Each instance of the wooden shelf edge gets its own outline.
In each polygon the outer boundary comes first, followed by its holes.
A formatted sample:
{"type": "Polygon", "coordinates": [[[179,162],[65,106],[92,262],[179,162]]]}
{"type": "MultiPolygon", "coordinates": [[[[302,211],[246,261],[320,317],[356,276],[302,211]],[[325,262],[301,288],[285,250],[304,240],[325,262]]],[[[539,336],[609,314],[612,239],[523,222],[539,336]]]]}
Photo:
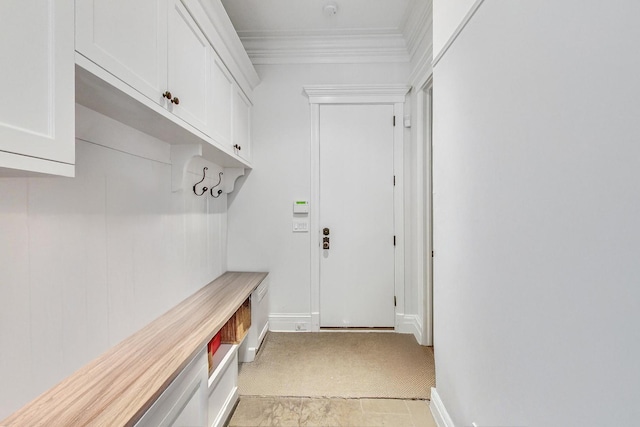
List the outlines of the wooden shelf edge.
{"type": "Polygon", "coordinates": [[[141,418],[163,392],[197,354],[203,349],[216,333],[264,279],[268,273],[248,272],[227,272],[210,283],[135,333],[83,367],[8,417],[0,422],[1,426],[46,425],[132,425],[141,418]],[[149,350],[153,349],[154,358],[149,357],[149,350]]]}

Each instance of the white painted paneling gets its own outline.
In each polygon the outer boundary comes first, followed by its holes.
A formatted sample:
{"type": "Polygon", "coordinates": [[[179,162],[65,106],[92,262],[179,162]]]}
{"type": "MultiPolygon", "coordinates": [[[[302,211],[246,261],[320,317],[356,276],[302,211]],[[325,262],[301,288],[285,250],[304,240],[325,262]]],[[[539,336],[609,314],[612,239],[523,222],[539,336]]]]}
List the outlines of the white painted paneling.
{"type": "Polygon", "coordinates": [[[640,323],[640,227],[639,158],[640,123],[637,118],[640,64],[638,53],[640,3],[619,1],[605,3],[543,0],[535,2],[485,1],[434,70],[435,297],[435,350],[438,393],[456,425],[599,426],[637,425],[640,382],[638,327],[640,323]]]}
{"type": "MultiPolygon", "coordinates": [[[[134,181],[137,175],[136,171],[142,160],[127,156],[116,156],[115,160],[109,152],[107,161],[109,169],[114,168],[120,173],[106,177],[106,216],[107,238],[107,275],[109,283],[109,340],[113,343],[119,342],[140,327],[137,321],[137,303],[135,293],[134,268],[137,234],[137,222],[136,213],[143,205],[139,199],[140,195],[138,188],[129,188],[130,183],[134,181]]],[[[146,310],[143,306],[139,310],[146,310]]]]}
{"type": "MultiPolygon", "coordinates": [[[[83,264],[78,266],[83,272],[83,282],[77,285],[84,287],[86,302],[86,315],[83,320],[86,324],[86,335],[83,344],[86,348],[83,356],[90,359],[98,356],[109,344],[108,297],[109,293],[107,270],[107,239],[106,216],[106,175],[107,165],[105,151],[102,147],[92,144],[77,142],[77,156],[82,159],[93,159],[89,162],[84,160],[76,165],[76,176],[75,180],[84,193],[82,207],[76,206],[83,214],[77,216],[81,225],[85,255],[83,264]]],[[[78,198],[78,194],[74,194],[71,198],[78,198]]],[[[82,359],[77,363],[84,363],[82,359]]]]}
{"type": "Polygon", "coordinates": [[[28,197],[26,180],[3,178],[0,182],[0,237],[0,285],[0,349],[0,385],[0,417],[25,404],[28,400],[32,377],[31,360],[32,347],[31,338],[31,313],[30,309],[28,219],[27,215],[28,197]]]}
{"type": "Polygon", "coordinates": [[[270,271],[270,313],[280,318],[285,315],[310,316],[310,233],[292,233],[292,201],[310,198],[310,146],[311,126],[309,102],[302,92],[303,86],[322,84],[402,84],[408,82],[409,64],[395,64],[359,65],[355,64],[321,65],[264,65],[257,68],[262,83],[254,90],[252,117],[252,163],[255,169],[238,180],[237,190],[229,195],[229,209],[228,226],[229,234],[228,253],[230,270],[247,270],[270,271]]]}
{"type": "MultiPolygon", "coordinates": [[[[84,140],[76,139],[77,161],[77,178],[0,178],[0,261],[0,345],[3,350],[0,357],[0,420],[84,364],[147,323],[226,270],[226,199],[213,202],[204,198],[199,199],[187,188],[174,193],[171,188],[171,165],[162,160],[168,152],[168,145],[84,108],[78,128],[84,140]],[[132,144],[140,143],[142,147],[133,146],[130,155],[122,139],[132,144]],[[85,141],[96,138],[98,145],[85,141]],[[84,120],[94,126],[83,126],[84,120]]],[[[212,170],[220,167],[203,161],[212,170]]]]}

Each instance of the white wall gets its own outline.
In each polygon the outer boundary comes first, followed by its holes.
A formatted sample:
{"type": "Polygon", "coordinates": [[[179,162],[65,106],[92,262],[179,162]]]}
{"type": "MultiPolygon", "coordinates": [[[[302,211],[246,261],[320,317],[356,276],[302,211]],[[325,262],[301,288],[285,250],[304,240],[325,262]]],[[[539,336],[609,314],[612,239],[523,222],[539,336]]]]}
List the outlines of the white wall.
{"type": "Polygon", "coordinates": [[[436,58],[441,52],[455,32],[458,27],[465,17],[473,7],[484,0],[449,0],[445,1],[433,0],[433,57],[436,58]]]}
{"type": "Polygon", "coordinates": [[[232,193],[229,198],[229,238],[228,253],[230,270],[264,270],[270,272],[270,313],[281,320],[271,324],[272,329],[292,328],[295,322],[304,322],[310,329],[310,246],[309,233],[292,233],[292,202],[297,199],[310,199],[310,137],[311,131],[309,102],[303,92],[303,86],[318,84],[344,84],[407,83],[409,68],[408,64],[306,64],[302,65],[262,65],[256,67],[262,83],[254,90],[254,107],[252,119],[252,162],[255,170],[239,180],[240,191],[232,193]]]}
{"type": "MultiPolygon", "coordinates": [[[[434,137],[435,185],[435,343],[437,391],[456,425],[501,426],[623,426],[638,424],[640,389],[640,262],[640,122],[638,118],[640,59],[638,52],[640,4],[635,2],[555,1],[520,2],[487,0],[434,69],[435,133],[434,137]]],[[[436,0],[436,10],[447,7],[449,0],[436,0]]]]}
{"type": "MultiPolygon", "coordinates": [[[[0,178],[0,420],[5,417],[77,369],[167,310],[226,270],[226,199],[198,198],[190,192],[190,186],[201,178],[189,172],[187,191],[172,193],[169,145],[77,105],[76,178],[0,178]]],[[[201,172],[201,164],[194,160],[191,169],[201,172]]],[[[217,175],[217,166],[209,163],[211,175],[217,175]]]]}

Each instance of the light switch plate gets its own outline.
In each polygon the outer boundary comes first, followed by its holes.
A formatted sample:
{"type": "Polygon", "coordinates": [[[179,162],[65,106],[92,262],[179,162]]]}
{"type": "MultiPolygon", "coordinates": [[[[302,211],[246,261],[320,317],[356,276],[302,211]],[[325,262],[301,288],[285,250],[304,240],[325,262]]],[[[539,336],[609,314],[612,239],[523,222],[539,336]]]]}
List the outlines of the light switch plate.
{"type": "Polygon", "coordinates": [[[293,223],[293,232],[308,232],[309,230],[309,222],[305,220],[294,220],[293,223]]]}

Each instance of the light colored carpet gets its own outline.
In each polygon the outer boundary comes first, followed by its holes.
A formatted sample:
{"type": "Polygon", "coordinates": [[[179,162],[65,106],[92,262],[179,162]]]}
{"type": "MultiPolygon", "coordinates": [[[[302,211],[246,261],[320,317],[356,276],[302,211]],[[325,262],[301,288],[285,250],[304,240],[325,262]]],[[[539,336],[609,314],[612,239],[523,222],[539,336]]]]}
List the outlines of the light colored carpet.
{"type": "Polygon", "coordinates": [[[432,348],[418,345],[412,335],[370,332],[275,333],[270,331],[254,362],[241,364],[239,376],[239,393],[245,396],[288,396],[311,397],[370,398],[430,399],[430,388],[435,386],[434,356],[432,348]]]}

